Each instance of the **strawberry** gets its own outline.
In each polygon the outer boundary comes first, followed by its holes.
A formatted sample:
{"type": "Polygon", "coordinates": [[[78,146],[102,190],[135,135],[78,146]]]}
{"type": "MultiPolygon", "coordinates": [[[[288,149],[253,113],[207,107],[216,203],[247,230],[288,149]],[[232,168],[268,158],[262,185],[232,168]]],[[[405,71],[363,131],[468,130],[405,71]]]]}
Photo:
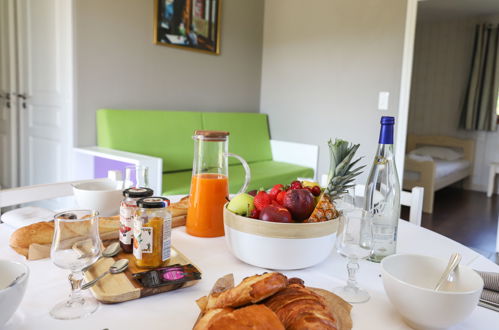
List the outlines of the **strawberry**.
{"type": "Polygon", "coordinates": [[[262,190],[258,192],[254,198],[254,207],[260,211],[267,206],[271,204],[272,199],[270,195],[266,192],[262,190]]]}
{"type": "Polygon", "coordinates": [[[256,208],[254,208],[251,212],[249,217],[255,219],[259,219],[260,213],[260,211],[256,208]]]}
{"type": "Polygon", "coordinates": [[[284,189],[284,186],[281,184],[276,184],[269,192],[269,194],[273,200],[275,200],[278,193],[284,189]]]}
{"type": "Polygon", "coordinates": [[[295,189],[301,189],[303,188],[301,182],[296,180],[292,182],[291,181],[290,188],[290,189],[294,190],[295,189]]]}
{"type": "Polygon", "coordinates": [[[286,191],[284,190],[282,191],[280,191],[276,197],[276,202],[282,206],[283,204],[284,196],[286,195],[286,191]]]}

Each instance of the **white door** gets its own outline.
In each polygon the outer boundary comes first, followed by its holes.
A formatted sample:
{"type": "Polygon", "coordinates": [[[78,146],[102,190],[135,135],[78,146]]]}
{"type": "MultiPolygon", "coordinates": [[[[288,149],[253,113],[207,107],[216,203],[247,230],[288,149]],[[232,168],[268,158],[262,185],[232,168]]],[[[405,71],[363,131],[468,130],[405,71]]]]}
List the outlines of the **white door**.
{"type": "Polygon", "coordinates": [[[17,82],[16,81],[16,40],[15,36],[16,30],[14,16],[15,18],[15,4],[14,0],[0,0],[0,186],[3,188],[16,187],[18,184],[18,155],[17,148],[18,126],[17,122],[18,118],[17,98],[15,96],[17,82]]]}
{"type": "Polygon", "coordinates": [[[18,101],[20,105],[20,143],[21,185],[28,185],[57,182],[68,180],[71,167],[72,125],[72,1],[64,0],[17,0],[19,75],[18,101]]]}

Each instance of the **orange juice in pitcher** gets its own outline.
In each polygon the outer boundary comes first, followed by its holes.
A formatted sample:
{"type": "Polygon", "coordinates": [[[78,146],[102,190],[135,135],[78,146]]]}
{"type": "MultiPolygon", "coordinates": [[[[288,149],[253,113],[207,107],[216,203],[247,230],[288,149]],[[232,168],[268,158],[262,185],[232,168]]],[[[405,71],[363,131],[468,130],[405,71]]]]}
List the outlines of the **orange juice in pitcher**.
{"type": "Polygon", "coordinates": [[[227,157],[232,156],[237,158],[241,161],[246,172],[245,182],[240,192],[244,192],[250,180],[250,174],[248,165],[241,157],[227,152],[228,146],[228,132],[216,131],[196,131],[194,136],[195,144],[195,148],[193,168],[193,173],[191,183],[189,205],[186,224],[187,233],[194,236],[205,237],[215,237],[224,235],[223,214],[223,208],[229,197],[228,180],[228,164],[227,157]]]}

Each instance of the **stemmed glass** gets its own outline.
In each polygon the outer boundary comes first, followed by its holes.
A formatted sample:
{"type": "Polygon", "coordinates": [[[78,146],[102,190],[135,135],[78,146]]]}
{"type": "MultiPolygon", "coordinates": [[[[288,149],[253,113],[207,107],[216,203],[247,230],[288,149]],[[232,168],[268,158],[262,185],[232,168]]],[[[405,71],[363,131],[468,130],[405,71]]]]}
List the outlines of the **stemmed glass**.
{"type": "Polygon", "coordinates": [[[372,232],[371,225],[372,219],[370,214],[362,209],[355,208],[348,210],[344,210],[339,218],[339,226],[337,232],[336,246],[337,252],[348,260],[347,263],[348,278],[346,286],[336,288],[332,291],[348,302],[353,303],[360,303],[368,301],[370,297],[369,293],[365,290],[358,287],[356,278],[356,274],[359,268],[359,261],[368,257],[372,250],[372,232]]]}
{"type": "Polygon", "coordinates": [[[84,296],[81,287],[83,276],[82,270],[96,261],[101,253],[101,242],[98,230],[98,212],[89,210],[72,210],[59,213],[54,216],[54,235],[51,250],[51,258],[55,266],[72,271],[69,277],[72,290],[68,300],[59,303],[51,309],[50,314],[53,318],[66,320],[81,318],[94,312],[98,307],[99,303],[91,296],[84,296]]]}
{"type": "Polygon", "coordinates": [[[148,167],[141,165],[131,165],[126,167],[125,168],[125,179],[123,183],[123,189],[134,187],[144,187],[149,188],[148,175],[148,167]]]}

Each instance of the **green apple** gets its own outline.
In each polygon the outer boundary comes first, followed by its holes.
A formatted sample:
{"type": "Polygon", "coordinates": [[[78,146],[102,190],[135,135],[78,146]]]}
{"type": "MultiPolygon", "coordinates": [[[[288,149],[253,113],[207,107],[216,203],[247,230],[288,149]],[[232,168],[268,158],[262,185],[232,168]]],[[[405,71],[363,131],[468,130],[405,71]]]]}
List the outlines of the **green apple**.
{"type": "Polygon", "coordinates": [[[254,208],[254,197],[246,193],[241,193],[232,198],[227,207],[230,211],[236,214],[244,216],[249,216],[254,208]]]}

